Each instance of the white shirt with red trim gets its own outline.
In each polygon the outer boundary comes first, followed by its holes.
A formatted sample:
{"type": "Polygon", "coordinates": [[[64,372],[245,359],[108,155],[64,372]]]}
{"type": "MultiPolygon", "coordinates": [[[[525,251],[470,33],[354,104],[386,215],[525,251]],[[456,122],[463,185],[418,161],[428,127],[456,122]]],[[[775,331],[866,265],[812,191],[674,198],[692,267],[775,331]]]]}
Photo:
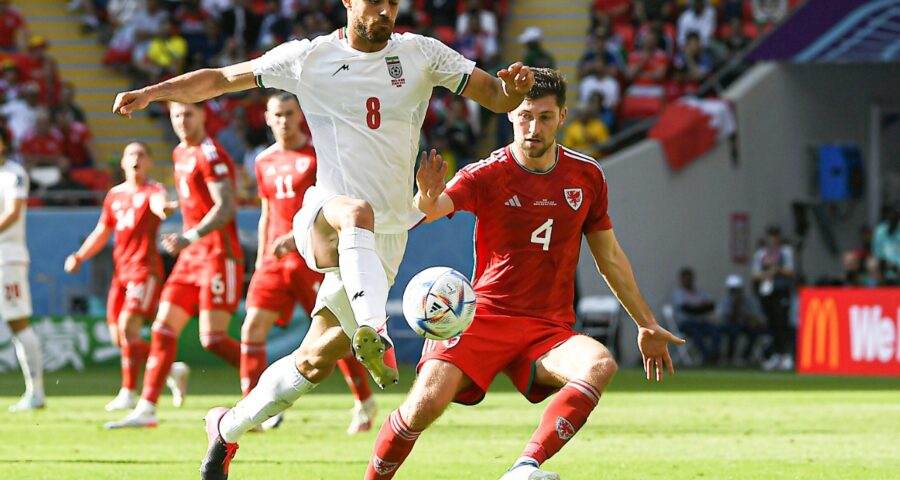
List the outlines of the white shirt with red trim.
{"type": "Polygon", "coordinates": [[[474,63],[435,39],[415,34],[393,34],[383,50],[370,53],[354,50],[346,39],[345,28],[330,35],[284,43],[251,62],[259,86],[279,88],[297,95],[314,139],[318,161],[316,185],[331,192],[369,201],[376,214],[376,230],[381,233],[401,233],[422,219],[422,214],[412,206],[414,167],[418,153],[420,132],[433,87],[442,86],[460,95],[474,69],[474,63]]]}
{"type": "MultiPolygon", "coordinates": [[[[7,160],[0,168],[0,215],[12,210],[18,200],[27,199],[29,190],[29,178],[23,167],[17,163],[7,160]]],[[[0,265],[13,264],[30,264],[30,257],[26,246],[25,227],[26,207],[23,207],[17,220],[0,233],[0,265]]]]}

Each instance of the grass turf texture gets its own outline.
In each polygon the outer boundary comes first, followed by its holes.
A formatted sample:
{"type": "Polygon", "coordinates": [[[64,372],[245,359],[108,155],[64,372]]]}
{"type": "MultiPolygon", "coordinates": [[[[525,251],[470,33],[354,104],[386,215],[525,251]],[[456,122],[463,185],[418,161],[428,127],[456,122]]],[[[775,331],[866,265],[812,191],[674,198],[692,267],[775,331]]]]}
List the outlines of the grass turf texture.
{"type": "MultiPolygon", "coordinates": [[[[900,475],[900,379],[799,377],[794,375],[735,371],[683,370],[659,386],[642,380],[642,371],[620,371],[585,428],[546,467],[567,479],[889,479],[900,475]]],[[[117,391],[118,370],[47,373],[48,409],[16,415],[5,412],[22,388],[20,375],[0,374],[0,477],[4,479],[198,479],[197,468],[206,450],[202,418],[209,406],[232,404],[238,397],[236,372],[225,368],[195,369],[191,379],[191,393],[183,409],[171,408],[170,397],[162,396],[157,429],[102,431],[102,423],[122,417],[122,412],[106,413],[102,407],[117,391]]],[[[361,479],[376,432],[349,437],[344,433],[352,400],[340,376],[334,376],[288,411],[285,423],[277,431],[245,435],[230,475],[235,479],[361,479]]],[[[529,405],[502,376],[481,405],[473,407],[454,406],[422,436],[396,479],[498,479],[520,452],[536,426],[544,405],[529,405]]],[[[401,386],[376,395],[381,409],[374,427],[377,431],[388,412],[401,401],[412,379],[412,370],[405,369],[401,386]]]]}

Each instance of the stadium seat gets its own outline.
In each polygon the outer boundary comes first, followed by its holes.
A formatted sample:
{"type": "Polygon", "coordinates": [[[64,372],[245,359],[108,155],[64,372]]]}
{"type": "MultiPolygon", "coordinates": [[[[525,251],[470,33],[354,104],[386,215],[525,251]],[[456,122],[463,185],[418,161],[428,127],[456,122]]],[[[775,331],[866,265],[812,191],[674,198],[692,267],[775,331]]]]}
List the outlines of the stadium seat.
{"type": "Polygon", "coordinates": [[[591,337],[603,342],[611,352],[616,351],[617,330],[622,310],[619,302],[614,296],[589,296],[579,299],[576,309],[576,324],[575,329],[591,337]]]}

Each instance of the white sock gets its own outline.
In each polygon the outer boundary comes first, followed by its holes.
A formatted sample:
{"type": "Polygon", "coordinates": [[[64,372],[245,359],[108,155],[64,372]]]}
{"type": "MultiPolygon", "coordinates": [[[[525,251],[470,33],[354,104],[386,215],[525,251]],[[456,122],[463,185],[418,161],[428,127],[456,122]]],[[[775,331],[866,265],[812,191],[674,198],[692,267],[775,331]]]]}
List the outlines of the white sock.
{"type": "Polygon", "coordinates": [[[367,325],[379,328],[386,321],[386,314],[385,307],[389,290],[386,273],[376,252],[375,243],[375,236],[373,232],[360,228],[343,229],[339,234],[338,245],[340,274],[356,320],[361,325],[367,325]]]}
{"type": "Polygon", "coordinates": [[[42,397],[44,396],[43,381],[42,354],[41,347],[39,339],[30,326],[14,334],[12,341],[13,341],[17,357],[24,376],[26,388],[26,394],[30,394],[42,397]]]}
{"type": "Polygon", "coordinates": [[[536,468],[540,467],[540,463],[535,459],[531,457],[522,456],[517,459],[512,466],[515,467],[521,465],[530,465],[536,468]]]}
{"type": "Polygon", "coordinates": [[[298,398],[312,390],[317,386],[304,377],[297,369],[293,354],[286,356],[272,364],[263,372],[256,387],[221,418],[219,426],[222,437],[227,443],[234,443],[245,433],[257,425],[290,407],[298,398]]]}

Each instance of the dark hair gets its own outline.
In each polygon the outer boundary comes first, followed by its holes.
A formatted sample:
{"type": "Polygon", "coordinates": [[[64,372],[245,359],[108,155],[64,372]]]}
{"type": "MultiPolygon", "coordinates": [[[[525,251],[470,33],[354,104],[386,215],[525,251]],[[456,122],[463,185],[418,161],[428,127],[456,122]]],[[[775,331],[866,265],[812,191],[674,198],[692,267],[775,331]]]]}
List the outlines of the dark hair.
{"type": "Polygon", "coordinates": [[[686,41],[694,40],[701,41],[700,36],[698,32],[693,30],[689,32],[688,32],[685,38],[686,41]]]}
{"type": "Polygon", "coordinates": [[[140,140],[131,140],[125,144],[125,148],[126,147],[131,144],[137,144],[141,146],[146,151],[148,155],[152,156],[152,150],[149,145],[145,142],[140,140]]]}
{"type": "Polygon", "coordinates": [[[205,111],[205,101],[195,102],[187,102],[169,101],[168,103],[169,105],[174,104],[181,104],[194,107],[200,110],[205,111]]]}
{"type": "Polygon", "coordinates": [[[679,272],[679,276],[683,276],[688,275],[694,276],[694,272],[692,268],[690,267],[682,267],[679,272]]]}
{"type": "Polygon", "coordinates": [[[289,101],[295,101],[299,106],[299,99],[293,94],[288,92],[282,91],[278,91],[268,96],[267,101],[274,99],[282,102],[289,101]]]}
{"type": "Polygon", "coordinates": [[[535,100],[552,95],[556,96],[557,105],[561,108],[566,104],[566,81],[564,77],[559,71],[549,68],[532,68],[535,79],[535,84],[525,97],[529,99],[535,100]]]}
{"type": "Polygon", "coordinates": [[[12,146],[11,142],[10,135],[5,124],[0,121],[0,140],[7,151],[11,150],[12,146]]]}

